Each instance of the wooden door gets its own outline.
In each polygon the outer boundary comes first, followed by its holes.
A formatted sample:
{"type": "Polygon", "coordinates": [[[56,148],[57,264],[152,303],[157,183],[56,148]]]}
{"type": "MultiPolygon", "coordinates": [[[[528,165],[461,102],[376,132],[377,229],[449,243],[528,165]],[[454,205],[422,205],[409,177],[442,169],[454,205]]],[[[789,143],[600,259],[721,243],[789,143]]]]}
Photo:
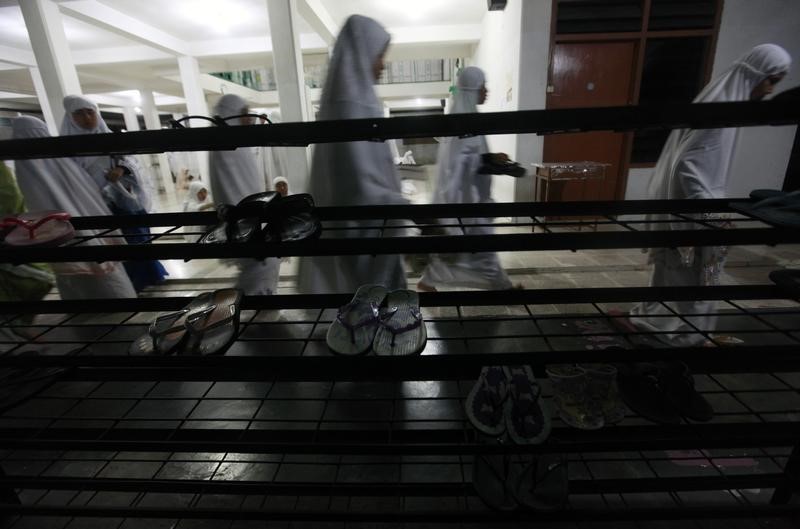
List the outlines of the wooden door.
{"type": "MultiPolygon", "coordinates": [[[[546,105],[548,109],[587,107],[621,106],[630,104],[636,42],[582,42],[578,43],[558,43],[554,47],[551,65],[551,76],[546,105]]],[[[587,181],[584,188],[578,181],[553,186],[550,191],[548,201],[591,200],[620,200],[624,198],[624,180],[622,172],[627,164],[623,158],[625,154],[625,133],[591,132],[585,133],[551,135],[544,138],[543,162],[592,161],[610,163],[603,181],[587,181]]]]}

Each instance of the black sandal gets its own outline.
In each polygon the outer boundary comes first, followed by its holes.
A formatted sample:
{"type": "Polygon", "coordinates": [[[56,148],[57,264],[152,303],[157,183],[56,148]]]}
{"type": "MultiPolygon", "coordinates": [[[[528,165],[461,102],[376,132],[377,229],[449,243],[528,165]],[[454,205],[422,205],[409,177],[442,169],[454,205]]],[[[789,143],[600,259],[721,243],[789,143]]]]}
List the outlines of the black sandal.
{"type": "Polygon", "coordinates": [[[564,507],[568,498],[568,472],[567,463],[564,457],[558,454],[547,454],[536,457],[518,476],[512,489],[515,497],[519,504],[527,508],[537,511],[555,511],[564,507]]]}
{"type": "Polygon", "coordinates": [[[210,304],[199,311],[194,312],[186,318],[187,341],[180,354],[185,355],[199,355],[203,356],[223,354],[234,342],[238,334],[240,319],[240,306],[243,295],[241,290],[235,289],[220,289],[211,294],[210,304]]]}

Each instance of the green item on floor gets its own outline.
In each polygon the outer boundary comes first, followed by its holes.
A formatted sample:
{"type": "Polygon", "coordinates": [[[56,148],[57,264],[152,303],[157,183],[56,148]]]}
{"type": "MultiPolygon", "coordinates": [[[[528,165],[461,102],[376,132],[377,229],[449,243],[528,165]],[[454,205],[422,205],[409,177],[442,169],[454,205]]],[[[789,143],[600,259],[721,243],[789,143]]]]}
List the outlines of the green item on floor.
{"type": "MultiPolygon", "coordinates": [[[[0,264],[0,301],[34,301],[42,299],[50,290],[54,284],[54,277],[50,267],[44,264],[33,263],[16,265],[0,264]]],[[[20,214],[25,211],[24,198],[11,171],[4,162],[0,161],[0,216],[20,214]]]]}

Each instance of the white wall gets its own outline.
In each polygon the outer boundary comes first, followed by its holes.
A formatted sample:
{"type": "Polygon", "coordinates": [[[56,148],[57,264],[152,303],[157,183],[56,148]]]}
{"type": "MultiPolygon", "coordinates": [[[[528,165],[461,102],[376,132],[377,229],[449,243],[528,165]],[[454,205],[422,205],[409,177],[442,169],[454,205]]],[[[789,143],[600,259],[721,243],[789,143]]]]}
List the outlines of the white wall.
{"type": "MultiPolygon", "coordinates": [[[[776,93],[800,84],[800,70],[798,66],[800,55],[800,0],[725,0],[725,4],[714,63],[714,75],[721,73],[735,60],[755,45],[763,43],[773,43],[784,47],[794,59],[793,69],[777,87],[776,93]]],[[[751,127],[740,130],[732,171],[729,178],[728,193],[730,197],[747,196],[753,188],[781,188],[788,163],[796,126],[786,127],[751,127]]]]}
{"type": "MultiPolygon", "coordinates": [[[[485,71],[489,93],[487,102],[479,109],[484,112],[514,111],[518,109],[519,102],[519,83],[522,4],[524,0],[509,0],[504,11],[487,11],[483,20],[481,37],[473,56],[472,64],[485,71]]],[[[517,145],[515,135],[494,135],[487,137],[490,151],[507,153],[512,159],[516,159],[517,145]]],[[[514,183],[511,178],[495,176],[493,187],[493,195],[496,201],[501,202],[514,201],[514,183]]]]}
{"type": "MultiPolygon", "coordinates": [[[[518,110],[540,110],[546,108],[546,89],[548,80],[550,32],[552,11],[552,3],[548,1],[542,2],[525,1],[522,10],[521,49],[519,69],[518,110]]],[[[543,147],[543,137],[532,134],[520,134],[516,140],[516,160],[527,168],[532,175],[532,168],[530,164],[542,161],[543,147]]],[[[533,176],[513,180],[514,188],[514,201],[533,201],[533,176]]]]}
{"type": "Polygon", "coordinates": [[[646,190],[647,184],[652,174],[653,170],[652,168],[635,168],[629,170],[625,196],[625,200],[642,200],[650,198],[647,194],[646,190]]]}
{"type": "MultiPolygon", "coordinates": [[[[725,0],[718,40],[714,59],[713,76],[717,76],[726,69],[740,56],[756,45],[763,43],[773,43],[783,46],[792,56],[795,62],[793,68],[777,88],[778,92],[800,84],[800,30],[800,0],[725,0]]],[[[741,129],[730,176],[727,194],[731,197],[747,196],[750,190],[757,188],[781,188],[787,167],[796,128],[792,127],[749,127],[741,129]]],[[[632,169],[629,173],[625,198],[630,199],[646,198],[643,190],[653,169],[632,169]]]]}

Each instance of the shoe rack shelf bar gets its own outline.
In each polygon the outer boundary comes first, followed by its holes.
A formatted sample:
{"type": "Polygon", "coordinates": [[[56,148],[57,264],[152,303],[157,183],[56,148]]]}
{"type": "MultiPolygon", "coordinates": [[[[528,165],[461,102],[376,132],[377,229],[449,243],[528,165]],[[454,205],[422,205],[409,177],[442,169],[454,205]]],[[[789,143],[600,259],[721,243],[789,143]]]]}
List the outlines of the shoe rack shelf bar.
{"type": "Polygon", "coordinates": [[[81,136],[74,136],[0,141],[0,159],[18,159],[110,154],[137,154],[171,151],[222,150],[248,146],[282,145],[289,146],[305,146],[318,143],[366,140],[379,141],[396,138],[423,138],[427,137],[533,133],[544,134],[583,132],[603,130],[619,131],[657,129],[738,127],[764,125],[790,125],[800,122],[800,110],[794,102],[766,101],[699,104],[677,104],[565,109],[536,110],[458,115],[426,116],[279,124],[131,132],[124,134],[93,135],[90,142],[81,136]]]}
{"type": "Polygon", "coordinates": [[[214,213],[180,213],[128,216],[75,218],[71,221],[77,230],[98,230],[98,235],[80,236],[57,248],[0,248],[0,262],[9,263],[249,257],[253,258],[324,255],[444,253],[470,251],[513,251],[661,247],[719,245],[768,245],[800,243],[800,231],[769,226],[742,214],[736,221],[737,228],[723,229],[690,216],[702,213],[733,213],[726,200],[696,200],[659,201],[488,204],[379,206],[315,209],[323,225],[321,239],[268,244],[258,241],[235,244],[201,244],[171,241],[182,234],[182,227],[214,224],[216,220],[214,213]],[[500,233],[493,235],[441,235],[407,236],[408,228],[439,229],[446,227],[463,230],[483,224],[464,225],[464,218],[485,217],[527,217],[532,221],[493,224],[498,231],[525,231],[525,233],[500,233]],[[156,232],[143,244],[97,244],[97,238],[112,242],[121,240],[116,228],[148,226],[156,232]],[[343,220],[361,220],[375,226],[367,236],[360,236],[336,223],[343,220]],[[577,221],[547,220],[548,216],[589,216],[601,214],[606,220],[577,221]],[[665,229],[647,229],[644,215],[667,214],[666,220],[652,221],[649,225],[665,229]],[[574,231],[584,223],[597,224],[597,232],[574,231]],[[669,223],[681,223],[689,229],[669,230],[669,223]],[[397,219],[425,219],[401,222],[395,226],[397,219]],[[530,233],[533,226],[541,233],[530,233]]]}

